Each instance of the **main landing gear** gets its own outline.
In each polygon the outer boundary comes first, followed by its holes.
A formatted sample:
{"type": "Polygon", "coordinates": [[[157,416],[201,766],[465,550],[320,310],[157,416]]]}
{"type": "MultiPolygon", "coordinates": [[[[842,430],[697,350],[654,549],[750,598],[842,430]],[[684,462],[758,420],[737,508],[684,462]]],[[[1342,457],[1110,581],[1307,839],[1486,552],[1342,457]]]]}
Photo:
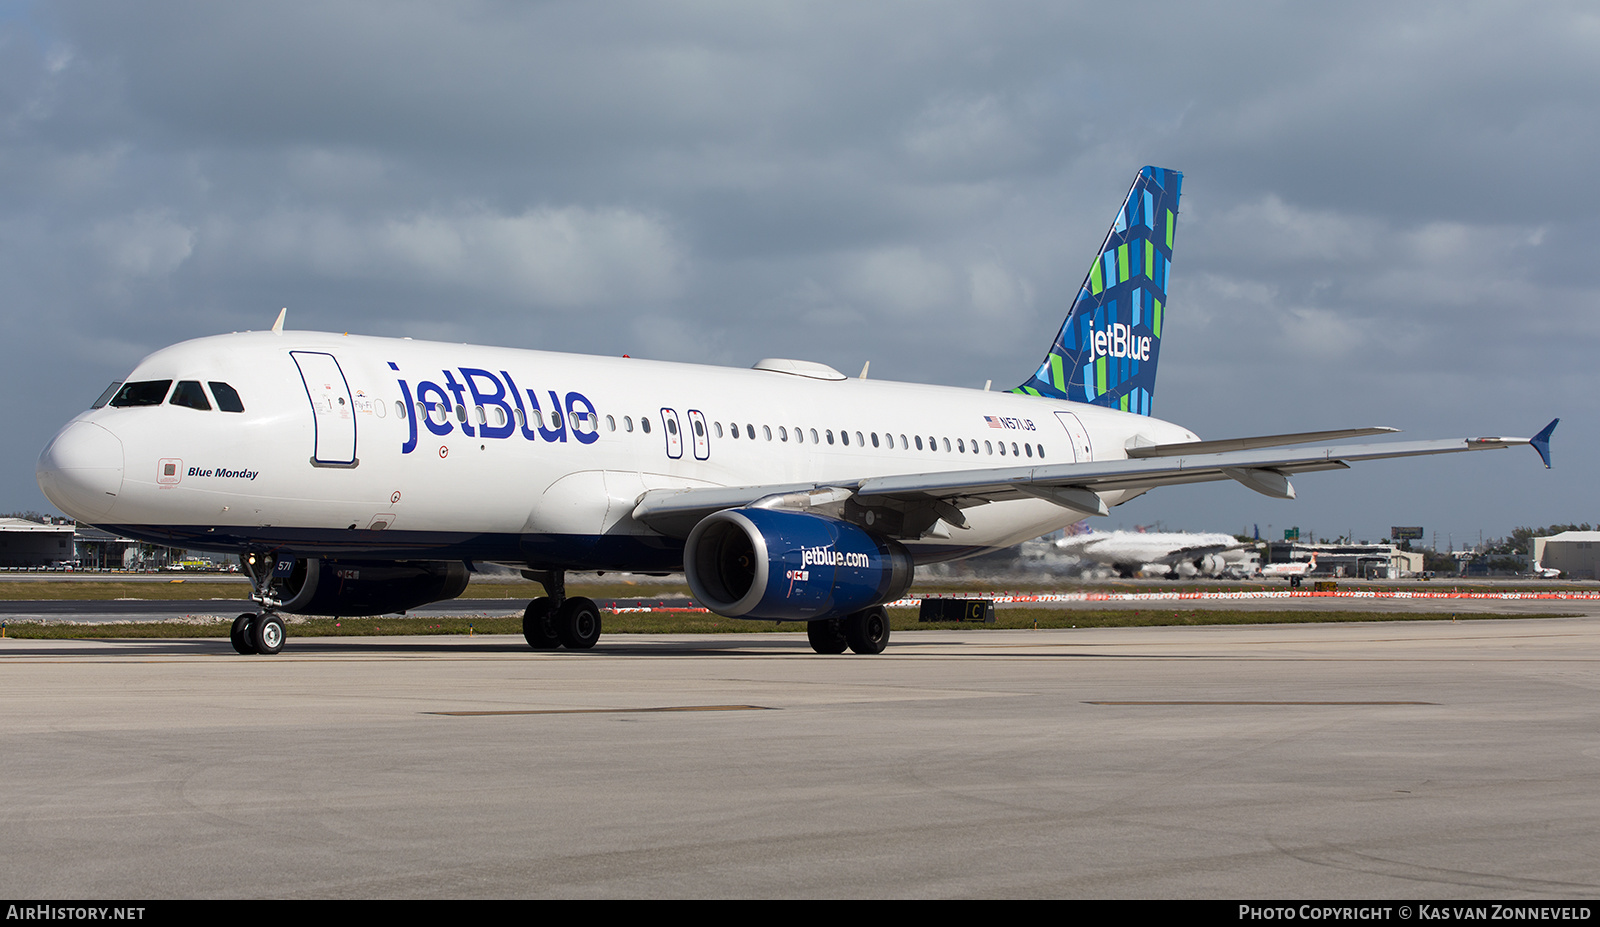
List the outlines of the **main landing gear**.
{"type": "Polygon", "coordinates": [[[245,556],[244,564],[253,588],[251,599],[263,605],[263,612],[241,614],[235,619],[230,630],[230,640],[234,649],[241,655],[273,655],[282,651],[286,638],[285,621],[275,612],[279,602],[271,596],[271,582],[277,559],[271,554],[252,553],[245,556]]]}
{"type": "Polygon", "coordinates": [[[523,570],[523,576],[542,584],[549,596],[534,599],[526,608],[523,620],[523,632],[528,644],[535,650],[552,650],[563,646],[570,650],[586,650],[592,648],[601,636],[602,624],[599,608],[592,600],[584,597],[565,597],[564,570],[523,570]]]}
{"type": "Polygon", "coordinates": [[[889,642],[890,628],[888,615],[884,606],[874,606],[838,619],[822,619],[809,622],[807,628],[809,641],[814,651],[820,654],[841,654],[848,648],[858,654],[877,654],[883,652],[889,642]]]}

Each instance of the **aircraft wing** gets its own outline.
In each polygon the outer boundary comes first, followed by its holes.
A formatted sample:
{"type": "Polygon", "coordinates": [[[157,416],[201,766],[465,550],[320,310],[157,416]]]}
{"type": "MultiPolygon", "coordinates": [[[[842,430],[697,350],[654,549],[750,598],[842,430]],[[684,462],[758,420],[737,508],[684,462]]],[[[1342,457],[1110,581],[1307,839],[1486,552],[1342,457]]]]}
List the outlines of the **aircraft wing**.
{"type": "Polygon", "coordinates": [[[940,519],[957,528],[965,524],[959,510],[990,502],[1039,497],[1085,516],[1109,511],[1097,492],[1116,490],[1146,490],[1162,486],[1232,479],[1273,498],[1294,498],[1290,474],[1342,469],[1363,461],[1475,451],[1527,445],[1535,448],[1549,467],[1549,438],[1559,418],[1533,438],[1483,437],[1427,441],[1295,448],[1276,447],[1078,463],[1042,464],[883,476],[815,483],[661,490],[644,493],[632,513],[635,519],[667,535],[685,537],[700,519],[718,510],[751,505],[830,512],[848,501],[865,508],[884,507],[913,514],[901,536],[921,536],[940,519]]]}
{"type": "Polygon", "coordinates": [[[1170,565],[1204,556],[1223,553],[1249,546],[1241,543],[1229,545],[1220,544],[1191,546],[1170,551],[1148,562],[1162,563],[1170,565]]]}

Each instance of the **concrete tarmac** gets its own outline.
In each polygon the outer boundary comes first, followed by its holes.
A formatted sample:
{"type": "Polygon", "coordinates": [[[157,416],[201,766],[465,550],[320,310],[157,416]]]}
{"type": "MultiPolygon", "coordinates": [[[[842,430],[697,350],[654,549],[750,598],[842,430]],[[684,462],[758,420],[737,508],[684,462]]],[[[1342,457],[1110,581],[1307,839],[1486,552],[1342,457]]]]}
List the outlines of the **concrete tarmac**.
{"type": "Polygon", "coordinates": [[[238,657],[223,640],[0,641],[0,883],[13,898],[972,897],[1596,899],[1600,886],[1600,622],[1590,618],[1322,625],[898,633],[880,657],[813,655],[801,634],[608,636],[590,653],[533,653],[513,637],[296,639],[277,657],[238,657]]]}

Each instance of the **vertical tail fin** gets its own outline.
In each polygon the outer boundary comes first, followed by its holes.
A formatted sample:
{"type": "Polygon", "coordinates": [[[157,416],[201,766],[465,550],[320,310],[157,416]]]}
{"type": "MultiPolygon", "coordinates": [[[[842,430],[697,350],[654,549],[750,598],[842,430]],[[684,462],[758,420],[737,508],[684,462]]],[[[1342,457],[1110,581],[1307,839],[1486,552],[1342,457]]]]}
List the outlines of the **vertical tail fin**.
{"type": "Polygon", "coordinates": [[[1012,392],[1091,403],[1149,416],[1163,325],[1174,230],[1182,182],[1182,173],[1148,166],[1140,170],[1044,363],[1031,378],[1012,392]]]}

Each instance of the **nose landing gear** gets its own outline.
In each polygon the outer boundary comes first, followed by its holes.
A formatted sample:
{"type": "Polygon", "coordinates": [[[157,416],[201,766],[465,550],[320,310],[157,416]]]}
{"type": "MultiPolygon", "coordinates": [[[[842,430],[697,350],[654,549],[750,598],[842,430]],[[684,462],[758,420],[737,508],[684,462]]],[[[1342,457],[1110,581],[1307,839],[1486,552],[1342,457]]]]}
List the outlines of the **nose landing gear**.
{"type": "Polygon", "coordinates": [[[250,553],[243,558],[247,575],[252,585],[251,599],[264,607],[262,613],[242,613],[234,621],[230,629],[230,641],[234,649],[242,655],[273,655],[282,651],[286,638],[286,628],[283,620],[275,611],[283,603],[272,595],[272,582],[277,562],[274,554],[250,553]]]}

